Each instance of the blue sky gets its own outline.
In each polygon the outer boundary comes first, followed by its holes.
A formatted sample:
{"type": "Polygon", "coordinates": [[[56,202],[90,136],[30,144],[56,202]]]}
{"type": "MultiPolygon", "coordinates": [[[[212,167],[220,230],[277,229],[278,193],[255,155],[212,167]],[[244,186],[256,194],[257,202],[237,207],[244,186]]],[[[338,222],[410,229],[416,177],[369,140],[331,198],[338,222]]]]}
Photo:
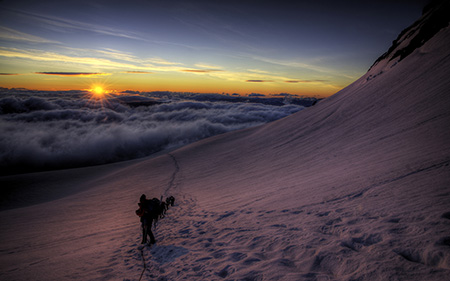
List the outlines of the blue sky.
{"type": "Polygon", "coordinates": [[[132,90],[149,91],[159,90],[205,92],[222,92],[246,94],[256,92],[271,94],[286,92],[291,94],[325,96],[332,94],[349,84],[365,73],[375,59],[387,49],[400,32],[418,18],[426,1],[169,1],[37,1],[5,0],[0,3],[0,86],[53,90],[87,89],[94,84],[100,84],[112,91],[132,90]]]}

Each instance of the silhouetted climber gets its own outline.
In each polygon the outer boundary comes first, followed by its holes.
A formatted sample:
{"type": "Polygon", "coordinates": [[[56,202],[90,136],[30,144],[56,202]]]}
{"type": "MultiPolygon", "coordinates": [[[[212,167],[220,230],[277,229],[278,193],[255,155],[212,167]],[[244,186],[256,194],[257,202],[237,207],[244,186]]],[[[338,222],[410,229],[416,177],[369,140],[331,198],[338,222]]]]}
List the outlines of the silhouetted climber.
{"type": "Polygon", "coordinates": [[[175,198],[172,196],[171,196],[166,199],[166,203],[167,207],[169,205],[174,206],[175,198]]]}
{"type": "Polygon", "coordinates": [[[140,202],[138,204],[140,209],[136,210],[136,214],[140,217],[140,220],[142,224],[143,233],[142,242],[140,243],[144,244],[147,243],[147,235],[149,236],[150,240],[150,244],[155,244],[156,242],[153,234],[151,230],[152,225],[156,210],[152,200],[147,200],[145,194],[142,194],[140,198],[140,202]]]}

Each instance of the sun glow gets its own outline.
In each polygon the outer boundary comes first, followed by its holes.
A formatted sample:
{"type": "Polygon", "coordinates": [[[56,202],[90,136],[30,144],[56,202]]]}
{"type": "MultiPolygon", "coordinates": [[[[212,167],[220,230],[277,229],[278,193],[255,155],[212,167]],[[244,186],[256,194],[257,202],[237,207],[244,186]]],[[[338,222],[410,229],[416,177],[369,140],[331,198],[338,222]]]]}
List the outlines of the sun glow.
{"type": "Polygon", "coordinates": [[[90,91],[91,94],[94,99],[104,99],[107,93],[107,91],[101,86],[94,86],[90,91]]]}
{"type": "Polygon", "coordinates": [[[108,100],[114,92],[107,89],[104,85],[105,84],[99,84],[95,83],[97,84],[92,84],[90,88],[88,89],[87,90],[88,94],[86,97],[89,101],[90,104],[100,105],[103,109],[103,107],[108,105],[109,104],[108,100]]]}
{"type": "Polygon", "coordinates": [[[92,91],[96,94],[99,95],[103,95],[104,91],[105,92],[103,88],[99,86],[98,86],[92,91]]]}

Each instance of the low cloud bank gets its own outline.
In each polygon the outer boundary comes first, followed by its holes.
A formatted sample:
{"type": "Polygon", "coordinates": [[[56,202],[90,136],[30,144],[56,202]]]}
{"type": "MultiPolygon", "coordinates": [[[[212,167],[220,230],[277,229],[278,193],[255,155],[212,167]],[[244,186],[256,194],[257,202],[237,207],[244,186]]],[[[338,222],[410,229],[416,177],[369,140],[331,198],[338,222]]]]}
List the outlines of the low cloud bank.
{"type": "MultiPolygon", "coordinates": [[[[129,106],[125,101],[128,97],[112,98],[102,103],[90,100],[86,93],[68,92],[35,93],[7,91],[0,92],[0,167],[4,174],[95,165],[143,157],[162,150],[182,146],[204,138],[234,130],[255,126],[279,119],[296,112],[304,108],[297,105],[276,106],[258,103],[222,102],[182,100],[153,104],[149,106],[129,106]]],[[[130,95],[131,100],[144,102],[150,98],[130,95]]]]}

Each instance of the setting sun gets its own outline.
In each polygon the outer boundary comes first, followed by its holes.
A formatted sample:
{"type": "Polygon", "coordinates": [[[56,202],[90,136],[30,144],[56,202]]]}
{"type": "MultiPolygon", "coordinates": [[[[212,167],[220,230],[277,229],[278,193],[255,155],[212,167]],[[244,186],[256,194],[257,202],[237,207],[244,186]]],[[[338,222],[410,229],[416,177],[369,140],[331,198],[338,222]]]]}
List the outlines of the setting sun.
{"type": "Polygon", "coordinates": [[[89,90],[93,99],[105,99],[107,95],[108,92],[102,86],[96,85],[89,90]]]}
{"type": "Polygon", "coordinates": [[[98,98],[103,98],[105,94],[105,89],[104,91],[103,87],[99,86],[94,86],[94,87],[91,91],[92,95],[98,98]]]}
{"type": "Polygon", "coordinates": [[[103,95],[104,93],[104,89],[102,87],[98,86],[92,91],[97,95],[103,95]]]}

